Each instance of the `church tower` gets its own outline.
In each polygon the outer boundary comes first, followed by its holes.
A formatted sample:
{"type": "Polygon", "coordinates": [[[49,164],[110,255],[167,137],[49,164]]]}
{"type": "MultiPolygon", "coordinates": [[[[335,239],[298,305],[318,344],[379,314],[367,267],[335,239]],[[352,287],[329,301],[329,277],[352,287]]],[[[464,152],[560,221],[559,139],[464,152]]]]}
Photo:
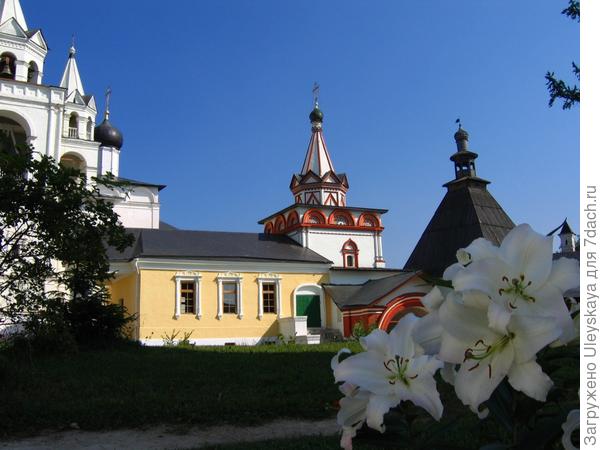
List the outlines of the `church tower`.
{"type": "MultiPolygon", "coordinates": [[[[77,53],[74,41],[69,50],[64,72],[59,83],[47,83],[43,76],[45,59],[49,49],[40,29],[29,29],[19,0],[0,0],[0,131],[10,137],[17,146],[31,145],[37,153],[51,157],[63,166],[74,168],[85,174],[90,183],[93,177],[110,173],[119,177],[119,155],[123,141],[122,134],[110,124],[108,107],[103,124],[96,126],[97,107],[94,96],[85,91],[76,57],[77,53]]],[[[158,228],[160,223],[159,191],[165,186],[119,178],[128,183],[127,191],[105,192],[101,195],[113,202],[124,226],[139,228],[158,228]]]]}
{"type": "Polygon", "coordinates": [[[465,247],[477,238],[483,237],[499,246],[505,235],[516,226],[487,189],[490,182],[477,176],[475,161],[479,155],[469,149],[469,133],[460,126],[454,136],[457,150],[450,158],[454,165],[455,179],[445,184],[447,192],[406,263],[405,270],[421,270],[431,275],[441,276],[446,267],[456,262],[456,250],[465,247]]]}
{"type": "Polygon", "coordinates": [[[349,188],[347,175],[335,171],[331,156],[326,145],[323,130],[324,115],[319,106],[317,96],[315,95],[314,107],[309,116],[311,127],[311,135],[302,167],[299,173],[293,174],[290,186],[294,201],[292,205],[260,221],[259,224],[263,225],[265,234],[274,234],[287,235],[302,245],[324,256],[334,263],[334,267],[351,270],[385,268],[382,246],[382,216],[388,210],[347,206],[346,195],[349,188]]]}

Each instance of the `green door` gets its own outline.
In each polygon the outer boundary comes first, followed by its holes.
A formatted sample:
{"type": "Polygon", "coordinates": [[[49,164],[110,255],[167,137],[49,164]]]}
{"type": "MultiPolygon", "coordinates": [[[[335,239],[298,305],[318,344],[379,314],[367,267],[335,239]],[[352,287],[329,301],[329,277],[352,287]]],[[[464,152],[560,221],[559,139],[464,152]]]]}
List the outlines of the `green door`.
{"type": "Polygon", "coordinates": [[[317,295],[298,295],[296,298],[296,316],[307,316],[307,326],[310,328],[321,328],[320,303],[320,297],[317,295]]]}

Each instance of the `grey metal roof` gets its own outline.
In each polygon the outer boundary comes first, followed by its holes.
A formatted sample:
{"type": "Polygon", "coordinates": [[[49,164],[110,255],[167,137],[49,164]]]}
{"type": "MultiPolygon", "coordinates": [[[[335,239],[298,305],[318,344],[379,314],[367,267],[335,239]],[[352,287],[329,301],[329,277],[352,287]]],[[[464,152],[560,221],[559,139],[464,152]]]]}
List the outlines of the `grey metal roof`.
{"type": "Polygon", "coordinates": [[[375,280],[370,280],[361,285],[342,285],[326,284],[322,286],[339,307],[356,306],[363,306],[368,305],[380,298],[383,297],[404,284],[417,275],[419,272],[411,271],[406,271],[399,274],[375,280]]]}
{"type": "Polygon", "coordinates": [[[178,228],[168,223],[163,221],[159,221],[159,229],[164,230],[178,230],[178,228]]]}
{"type": "Polygon", "coordinates": [[[152,183],[136,180],[128,178],[121,177],[119,176],[120,177],[115,177],[116,181],[119,181],[131,184],[131,185],[142,186],[153,187],[157,187],[159,191],[160,191],[166,187],[166,185],[164,185],[152,183]]]}
{"type": "Polygon", "coordinates": [[[199,259],[244,261],[249,260],[260,260],[290,262],[331,264],[329,260],[311,250],[304,248],[291,239],[285,236],[249,233],[149,229],[128,229],[135,237],[135,244],[121,253],[112,248],[108,250],[109,260],[114,261],[129,261],[135,258],[199,259]]]}
{"type": "Polygon", "coordinates": [[[465,247],[477,238],[484,237],[497,246],[515,225],[499,204],[487,190],[485,181],[469,177],[446,184],[448,191],[433,216],[405,265],[405,270],[421,270],[431,275],[440,276],[447,267],[456,261],[456,253],[458,249],[465,247]]]}

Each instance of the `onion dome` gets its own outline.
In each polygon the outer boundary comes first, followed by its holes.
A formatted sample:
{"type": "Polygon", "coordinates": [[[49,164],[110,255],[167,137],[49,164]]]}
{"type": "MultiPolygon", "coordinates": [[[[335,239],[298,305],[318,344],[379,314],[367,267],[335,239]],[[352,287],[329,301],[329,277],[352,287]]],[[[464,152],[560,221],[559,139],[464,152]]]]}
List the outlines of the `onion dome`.
{"type": "Polygon", "coordinates": [[[114,147],[118,149],[122,148],[123,142],[123,137],[122,133],[109,122],[108,118],[105,118],[101,124],[95,128],[95,141],[100,142],[102,146],[109,147],[114,147]]]}
{"type": "Polygon", "coordinates": [[[454,135],[455,141],[457,142],[467,140],[468,142],[469,136],[469,135],[467,131],[461,127],[460,125],[458,130],[454,135]]]}
{"type": "Polygon", "coordinates": [[[324,116],[322,111],[320,110],[318,106],[315,106],[315,107],[309,116],[311,123],[316,123],[314,122],[322,123],[323,121],[324,116]]]}

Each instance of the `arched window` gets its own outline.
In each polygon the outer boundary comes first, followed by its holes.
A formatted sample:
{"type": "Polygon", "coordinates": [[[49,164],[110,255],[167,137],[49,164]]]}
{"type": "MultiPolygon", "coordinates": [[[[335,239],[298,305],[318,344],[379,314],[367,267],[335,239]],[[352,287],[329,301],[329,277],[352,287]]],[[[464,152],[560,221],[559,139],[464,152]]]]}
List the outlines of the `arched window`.
{"type": "Polygon", "coordinates": [[[265,226],[264,233],[268,235],[273,233],[273,224],[270,222],[268,222],[265,226]]]}
{"type": "Polygon", "coordinates": [[[297,212],[296,211],[292,211],[288,216],[286,221],[287,223],[287,227],[289,228],[298,225],[299,221],[299,217],[297,212]]]}
{"type": "Polygon", "coordinates": [[[86,139],[91,141],[93,137],[93,122],[91,118],[88,118],[86,129],[86,139]]]}
{"type": "Polygon", "coordinates": [[[34,61],[31,61],[28,66],[28,70],[27,81],[28,83],[32,83],[39,84],[40,80],[39,79],[39,69],[37,65],[34,61]]]}
{"type": "Polygon", "coordinates": [[[18,123],[14,120],[10,118],[6,117],[0,117],[0,132],[2,133],[10,139],[14,145],[16,149],[24,149],[27,144],[27,138],[28,138],[26,130],[18,123]]]}
{"type": "Polygon", "coordinates": [[[344,244],[342,248],[343,262],[345,268],[358,268],[358,253],[359,253],[357,245],[350,239],[344,244]]]}
{"type": "Polygon", "coordinates": [[[347,210],[337,209],[330,214],[328,221],[329,225],[348,226],[354,226],[354,219],[350,213],[347,210]]]}
{"type": "Polygon", "coordinates": [[[275,232],[280,233],[281,233],[285,230],[286,226],[286,222],[284,216],[278,216],[276,220],[275,221],[275,232]]]}
{"type": "Polygon", "coordinates": [[[378,227],[381,225],[380,224],[377,218],[373,215],[365,213],[360,216],[358,223],[359,226],[366,227],[378,227]]]}
{"type": "Polygon", "coordinates": [[[324,224],[326,223],[326,219],[324,215],[319,211],[315,209],[313,209],[304,213],[303,218],[303,223],[306,224],[313,225],[324,224]]]}
{"type": "Polygon", "coordinates": [[[7,79],[15,79],[16,73],[16,57],[12,53],[6,52],[0,55],[0,77],[7,79]]]}
{"type": "Polygon", "coordinates": [[[68,137],[71,138],[79,138],[79,119],[78,114],[74,112],[70,115],[69,122],[68,137]]]}
{"type": "Polygon", "coordinates": [[[66,168],[70,168],[78,170],[80,172],[85,173],[86,168],[86,164],[84,159],[78,155],[71,153],[67,153],[61,157],[60,161],[60,165],[66,168]]]}

